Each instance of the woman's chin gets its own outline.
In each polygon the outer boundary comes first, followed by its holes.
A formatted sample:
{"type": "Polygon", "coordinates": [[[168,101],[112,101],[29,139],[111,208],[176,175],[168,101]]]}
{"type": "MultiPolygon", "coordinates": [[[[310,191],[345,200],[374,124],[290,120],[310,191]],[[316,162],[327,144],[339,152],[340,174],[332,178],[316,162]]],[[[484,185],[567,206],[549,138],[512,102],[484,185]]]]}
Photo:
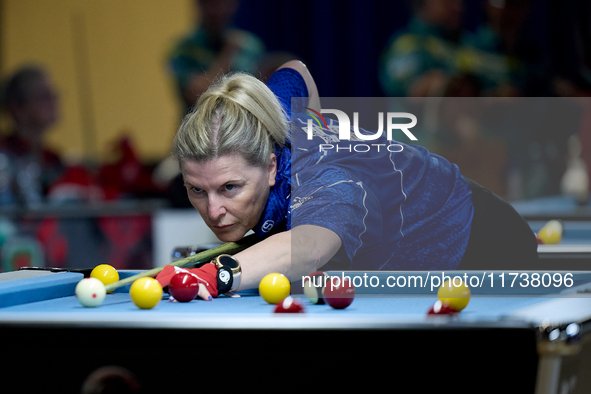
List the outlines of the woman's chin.
{"type": "Polygon", "coordinates": [[[245,233],[240,231],[238,230],[240,229],[231,229],[226,230],[222,229],[220,230],[215,230],[214,232],[216,236],[220,241],[225,242],[234,242],[239,240],[243,238],[245,233]]]}

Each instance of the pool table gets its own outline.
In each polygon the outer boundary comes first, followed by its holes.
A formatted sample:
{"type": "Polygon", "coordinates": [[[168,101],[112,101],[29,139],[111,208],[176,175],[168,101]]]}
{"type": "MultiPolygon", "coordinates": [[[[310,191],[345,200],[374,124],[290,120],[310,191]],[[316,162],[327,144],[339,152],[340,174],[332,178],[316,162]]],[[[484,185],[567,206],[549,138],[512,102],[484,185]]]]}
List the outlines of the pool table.
{"type": "Polygon", "coordinates": [[[545,221],[553,219],[580,221],[591,221],[591,198],[583,203],[578,202],[574,197],[555,195],[553,196],[548,196],[527,200],[514,201],[510,204],[527,220],[534,220],[545,221]]]}
{"type": "MultiPolygon", "coordinates": [[[[591,221],[573,220],[563,220],[563,235],[561,243],[557,245],[538,245],[538,251],[540,258],[540,269],[545,270],[555,269],[578,270],[591,270],[591,221]]],[[[548,222],[543,220],[529,220],[528,222],[534,232],[537,232],[548,222]]]]}
{"type": "MultiPolygon", "coordinates": [[[[385,383],[393,389],[411,386],[415,392],[438,387],[440,392],[474,392],[470,387],[520,393],[588,393],[591,388],[591,375],[587,372],[591,361],[591,272],[555,271],[541,274],[542,285],[532,286],[533,272],[510,273],[501,271],[397,272],[330,272],[334,276],[350,276],[356,288],[356,298],[348,308],[339,311],[327,305],[312,305],[301,293],[301,284],[295,283],[291,291],[305,306],[304,314],[277,314],[254,290],[238,293],[239,297],[221,296],[212,301],[194,300],[188,303],[169,302],[166,295],[154,309],[140,310],[129,300],[129,285],[109,294],[98,308],[86,308],[80,305],[74,295],[75,286],[88,272],[25,270],[0,274],[0,334],[3,340],[1,377],[3,386],[17,384],[20,392],[92,392],[87,386],[102,384],[122,384],[149,392],[199,392],[203,390],[234,390],[245,387],[268,391],[296,387],[300,391],[347,390],[357,386],[366,390],[382,390],[385,383]],[[465,275],[471,285],[472,296],[467,308],[455,316],[427,316],[426,312],[435,301],[438,286],[444,274],[451,277],[465,275]]],[[[137,271],[119,271],[122,278],[132,275],[137,271]]]]}

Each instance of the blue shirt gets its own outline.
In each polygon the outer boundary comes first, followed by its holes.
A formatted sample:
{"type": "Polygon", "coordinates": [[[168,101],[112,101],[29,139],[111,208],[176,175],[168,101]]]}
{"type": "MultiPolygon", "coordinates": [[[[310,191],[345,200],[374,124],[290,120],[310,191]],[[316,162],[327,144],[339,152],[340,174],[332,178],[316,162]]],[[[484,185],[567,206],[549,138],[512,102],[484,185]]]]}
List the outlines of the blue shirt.
{"type": "MultiPolygon", "coordinates": [[[[355,152],[354,145],[365,141],[342,141],[338,144],[343,148],[351,145],[352,149],[335,149],[320,151],[319,144],[338,141],[338,128],[335,120],[327,119],[328,128],[315,126],[313,139],[309,140],[306,133],[309,115],[300,112],[291,118],[291,153],[279,152],[278,161],[281,167],[290,169],[290,177],[278,174],[278,182],[274,188],[285,190],[286,183],[290,182],[291,190],[289,201],[285,200],[283,228],[287,230],[300,225],[317,225],[328,229],[340,236],[343,246],[332,261],[322,269],[397,270],[434,270],[455,269],[459,264],[468,244],[473,214],[470,188],[457,166],[419,146],[413,146],[395,141],[377,140],[371,144],[384,144],[379,151],[375,148],[369,152],[355,152]],[[395,153],[385,147],[396,143],[395,153]],[[290,155],[289,165],[285,165],[285,158],[290,155]]],[[[290,100],[297,92],[292,88],[287,91],[276,88],[285,84],[276,84],[273,79],[289,79],[294,84],[304,84],[299,94],[307,94],[303,80],[294,69],[269,80],[268,85],[284,105],[287,113],[291,113],[290,100]]],[[[269,200],[275,199],[273,189],[269,200]]],[[[266,210],[262,217],[270,213],[266,210]]]]}

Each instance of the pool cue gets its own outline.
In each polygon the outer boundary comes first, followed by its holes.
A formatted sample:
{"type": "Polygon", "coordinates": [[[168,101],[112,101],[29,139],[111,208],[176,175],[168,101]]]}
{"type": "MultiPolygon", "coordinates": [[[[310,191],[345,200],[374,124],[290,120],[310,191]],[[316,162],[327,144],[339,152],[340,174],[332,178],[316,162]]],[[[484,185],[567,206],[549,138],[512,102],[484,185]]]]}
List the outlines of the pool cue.
{"type": "MultiPolygon", "coordinates": [[[[205,263],[210,261],[221,254],[230,254],[237,253],[257,243],[258,241],[253,234],[235,242],[229,242],[182,259],[178,260],[167,265],[182,267],[194,265],[201,263],[205,263]]],[[[131,283],[140,278],[145,277],[154,277],[166,267],[166,266],[157,267],[140,273],[110,284],[105,287],[106,291],[108,292],[131,283]]]]}

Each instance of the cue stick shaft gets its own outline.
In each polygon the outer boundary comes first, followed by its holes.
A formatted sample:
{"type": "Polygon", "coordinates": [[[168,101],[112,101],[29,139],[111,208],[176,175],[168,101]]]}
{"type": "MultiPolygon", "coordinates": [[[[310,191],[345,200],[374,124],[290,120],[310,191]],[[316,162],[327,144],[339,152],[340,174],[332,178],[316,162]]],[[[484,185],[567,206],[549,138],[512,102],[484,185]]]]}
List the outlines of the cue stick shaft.
{"type": "MultiPolygon", "coordinates": [[[[237,253],[253,245],[258,241],[253,234],[235,242],[229,242],[193,255],[168,264],[169,265],[181,267],[195,265],[201,262],[207,262],[222,254],[230,254],[237,253]]],[[[110,284],[105,287],[107,292],[134,282],[136,280],[143,277],[154,277],[163,270],[165,266],[162,266],[151,269],[110,284]]]]}

